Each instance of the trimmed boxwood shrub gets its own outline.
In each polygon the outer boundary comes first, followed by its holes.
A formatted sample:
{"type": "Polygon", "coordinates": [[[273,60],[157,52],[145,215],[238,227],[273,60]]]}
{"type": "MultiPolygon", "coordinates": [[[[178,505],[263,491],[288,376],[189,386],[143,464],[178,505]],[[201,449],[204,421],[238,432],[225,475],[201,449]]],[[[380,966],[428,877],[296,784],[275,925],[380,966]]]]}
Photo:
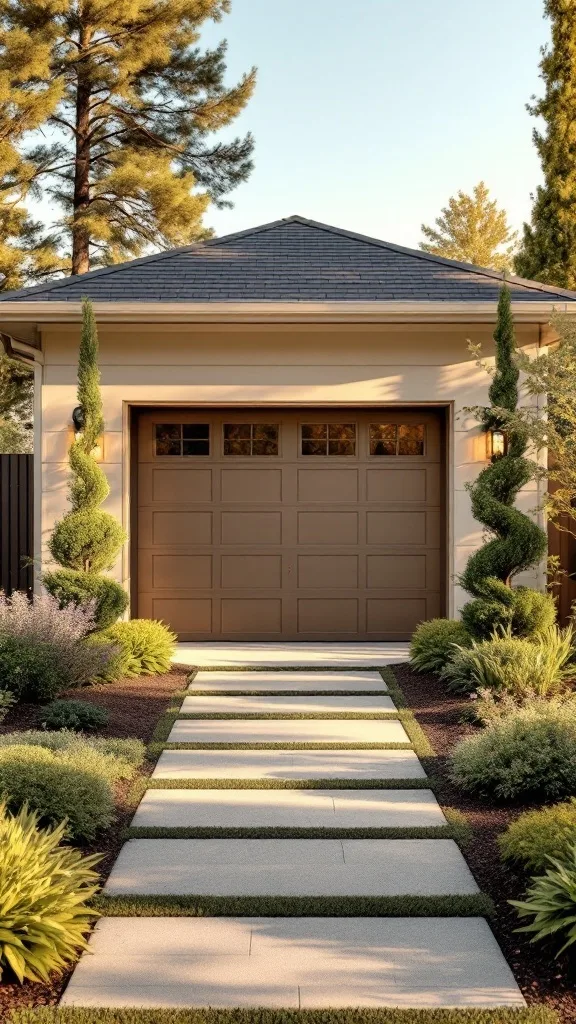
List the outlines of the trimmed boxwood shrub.
{"type": "Polygon", "coordinates": [[[134,619],[127,622],[116,623],[102,634],[105,640],[121,647],[126,656],[126,676],[135,676],[146,674],[160,674],[168,671],[171,666],[171,659],[174,652],[177,638],[160,620],[134,619]]]}
{"type": "Polygon", "coordinates": [[[562,859],[568,855],[571,844],[576,842],[576,798],[547,808],[525,812],[509,825],[505,832],[498,837],[499,847],[504,860],[518,863],[527,870],[542,870],[549,866],[549,858],[562,859]]]}
{"type": "Polygon", "coordinates": [[[69,729],[75,731],[94,731],[105,726],[108,722],[109,716],[106,710],[90,702],[71,699],[69,700],[56,700],[42,709],[42,724],[48,729],[69,729]]]}
{"type": "Polygon", "coordinates": [[[445,619],[439,618],[420,623],[413,634],[410,646],[410,663],[417,671],[426,672],[440,672],[455,653],[454,644],[464,647],[470,645],[471,640],[462,622],[458,620],[445,619]]]}
{"type": "Polygon", "coordinates": [[[54,824],[67,820],[67,834],[73,839],[92,840],[112,823],[114,811],[113,792],[110,782],[93,766],[86,763],[88,759],[77,756],[73,751],[58,753],[39,747],[14,745],[0,749],[0,792],[5,794],[9,811],[17,812],[25,805],[37,812],[42,822],[54,824]]]}
{"type": "Polygon", "coordinates": [[[480,796],[505,802],[521,799],[552,801],[576,793],[576,699],[539,699],[502,715],[481,732],[462,740],[455,749],[452,758],[452,778],[463,790],[480,796]]]}

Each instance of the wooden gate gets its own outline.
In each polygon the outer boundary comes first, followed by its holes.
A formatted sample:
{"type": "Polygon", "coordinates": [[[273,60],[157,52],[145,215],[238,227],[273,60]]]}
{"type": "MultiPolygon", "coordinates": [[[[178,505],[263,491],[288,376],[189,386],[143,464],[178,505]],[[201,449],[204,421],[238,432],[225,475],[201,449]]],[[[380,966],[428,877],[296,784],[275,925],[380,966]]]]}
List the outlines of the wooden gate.
{"type": "Polygon", "coordinates": [[[1,454],[0,459],[0,588],[7,595],[16,590],[32,591],[33,579],[33,454],[1,454]]]}

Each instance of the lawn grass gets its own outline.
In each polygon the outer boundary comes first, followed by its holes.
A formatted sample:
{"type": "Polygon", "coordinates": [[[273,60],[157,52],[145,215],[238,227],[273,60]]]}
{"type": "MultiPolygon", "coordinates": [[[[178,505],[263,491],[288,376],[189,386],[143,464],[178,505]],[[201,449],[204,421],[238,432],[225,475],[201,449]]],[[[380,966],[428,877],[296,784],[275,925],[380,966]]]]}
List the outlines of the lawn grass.
{"type": "Polygon", "coordinates": [[[328,689],[322,690],[304,690],[295,688],[285,690],[210,690],[193,689],[186,693],[187,696],[196,697],[214,697],[226,696],[230,697],[241,696],[264,697],[279,697],[286,696],[293,697],[336,696],[347,696],[366,697],[389,696],[388,690],[332,690],[328,689]]]}
{"type": "Polygon", "coordinates": [[[329,1009],[271,1009],[263,1007],[162,1009],[55,1007],[46,1007],[13,1010],[7,1024],[558,1024],[559,1018],[556,1012],[544,1006],[534,1006],[522,1008],[468,1009],[363,1008],[329,1009]]]}
{"type": "Polygon", "coordinates": [[[433,790],[437,781],[432,778],[357,779],[337,778],[315,779],[274,779],[182,778],[171,779],[153,778],[148,780],[147,789],[225,789],[248,790],[319,790],[376,789],[388,790],[403,789],[433,790]]]}
{"type": "Polygon", "coordinates": [[[147,756],[155,761],[162,750],[184,749],[197,750],[345,750],[372,750],[391,749],[410,750],[414,749],[412,742],[366,743],[355,743],[281,742],[269,743],[225,742],[176,742],[152,742],[148,747],[147,756]]]}
{"type": "Polygon", "coordinates": [[[493,904],[487,896],[480,893],[468,895],[416,896],[412,895],[360,897],[356,896],[292,896],[208,896],[199,895],[177,896],[154,895],[98,896],[90,904],[105,917],[203,917],[232,916],[299,917],[304,916],[327,917],[490,917],[494,912],[493,904]]]}
{"type": "Polygon", "coordinates": [[[379,712],[315,712],[204,712],[198,713],[181,711],[178,715],[178,719],[197,720],[302,720],[384,720],[397,719],[399,715],[396,709],[379,712]]]}

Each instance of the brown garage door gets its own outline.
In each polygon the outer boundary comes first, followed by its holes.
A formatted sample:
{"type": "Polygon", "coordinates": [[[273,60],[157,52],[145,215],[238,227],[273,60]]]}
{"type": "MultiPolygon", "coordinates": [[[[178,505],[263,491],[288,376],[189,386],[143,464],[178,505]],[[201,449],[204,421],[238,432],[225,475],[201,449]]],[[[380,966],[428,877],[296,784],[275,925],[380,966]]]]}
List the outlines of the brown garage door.
{"type": "Polygon", "coordinates": [[[186,640],[381,640],[407,638],[418,621],[442,613],[442,414],[426,409],[181,410],[170,408],[140,414],[138,437],[138,615],[164,619],[186,640]]]}

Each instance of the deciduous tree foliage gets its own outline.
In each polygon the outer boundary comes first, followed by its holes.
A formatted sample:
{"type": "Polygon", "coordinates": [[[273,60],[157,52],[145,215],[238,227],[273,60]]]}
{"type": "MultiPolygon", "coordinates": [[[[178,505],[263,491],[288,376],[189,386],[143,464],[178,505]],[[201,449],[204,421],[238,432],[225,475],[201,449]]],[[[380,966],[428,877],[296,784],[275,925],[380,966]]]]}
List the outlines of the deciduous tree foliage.
{"type": "Polygon", "coordinates": [[[166,247],[188,243],[207,235],[201,220],[210,200],[218,203],[251,172],[252,137],[216,141],[213,134],[229,127],[245,106],[255,86],[254,69],[233,86],[225,85],[225,44],[204,52],[199,45],[199,30],[206,19],[219,20],[229,8],[229,0],[0,0],[0,99],[6,102],[3,160],[4,192],[34,187],[61,206],[63,215],[59,226],[70,239],[72,274],[82,273],[94,266],[141,255],[147,246],[166,247]],[[22,145],[22,125],[29,131],[42,127],[42,142],[25,150],[22,145]]]}
{"type": "Polygon", "coordinates": [[[545,0],[544,9],[551,22],[551,44],[542,48],[541,73],[545,88],[543,97],[528,105],[529,112],[544,121],[544,129],[533,128],[533,140],[542,164],[544,184],[536,189],[530,225],[524,224],[522,245],[515,259],[515,271],[522,276],[569,289],[576,289],[576,0],[545,0]]]}
{"type": "Polygon", "coordinates": [[[0,453],[31,453],[33,444],[32,424],[33,402],[33,372],[26,364],[10,358],[4,354],[0,354],[0,453]]]}
{"type": "Polygon", "coordinates": [[[426,240],[419,245],[422,250],[435,255],[497,270],[506,270],[510,268],[517,236],[509,226],[506,211],[498,209],[496,201],[489,198],[490,192],[482,180],[474,188],[471,196],[461,191],[449,199],[448,206],[443,208],[433,227],[422,224],[421,228],[426,240]]]}

